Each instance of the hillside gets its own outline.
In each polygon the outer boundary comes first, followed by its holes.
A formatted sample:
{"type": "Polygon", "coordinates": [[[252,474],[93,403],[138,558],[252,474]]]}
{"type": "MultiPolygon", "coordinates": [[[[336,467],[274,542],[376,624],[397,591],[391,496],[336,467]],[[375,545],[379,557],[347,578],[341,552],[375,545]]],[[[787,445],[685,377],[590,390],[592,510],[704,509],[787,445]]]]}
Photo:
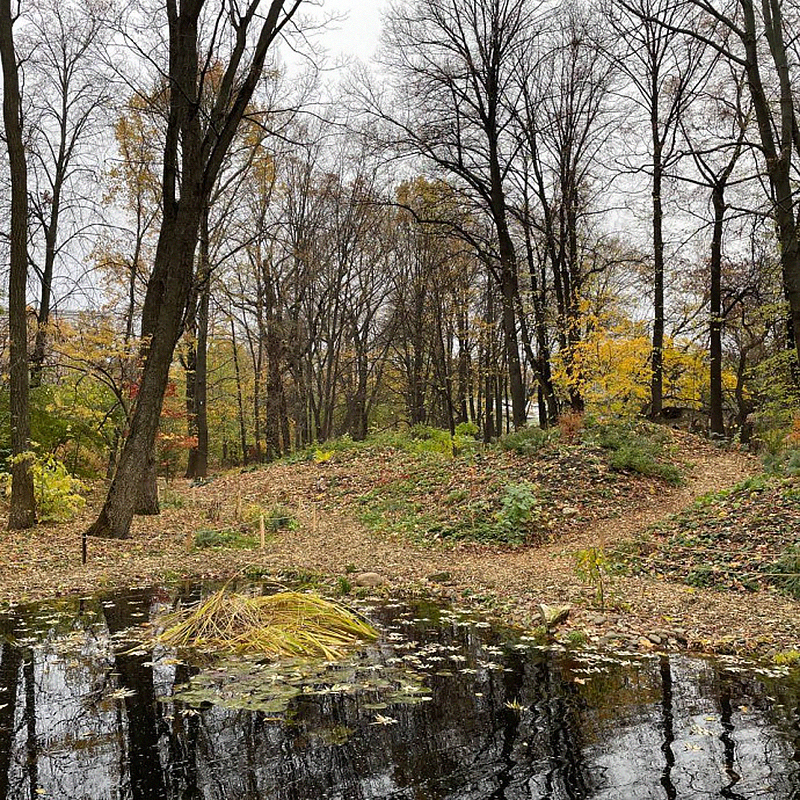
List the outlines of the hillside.
{"type": "Polygon", "coordinates": [[[698,537],[737,528],[740,513],[750,542],[765,540],[764,552],[790,546],[798,510],[795,487],[767,482],[757,492],[744,487],[759,465],[750,456],[716,447],[690,434],[641,426],[625,431],[597,428],[577,432],[567,441],[528,434],[533,440],[510,439],[503,450],[427,432],[416,437],[383,437],[365,444],[346,441],[312,449],[289,462],[221,475],[198,487],[176,480],[162,491],[163,514],[156,518],[137,518],[130,540],[90,540],[88,565],[80,564],[80,531],[90,513],[68,525],[41,526],[32,533],[7,534],[0,543],[0,593],[9,600],[177,579],[273,576],[288,582],[315,583],[339,593],[366,591],[355,586],[358,572],[376,572],[384,584],[376,590],[389,593],[421,593],[474,604],[505,620],[536,628],[539,624],[538,604],[572,603],[573,611],[558,638],[650,650],[661,646],[723,651],[777,653],[800,649],[799,604],[773,583],[736,584],[684,583],[700,551],[669,545],[689,525],[698,537]],[[603,583],[603,608],[598,601],[599,580],[585,569],[593,559],[603,583]],[[780,516],[768,517],[777,492],[787,501],[780,516]],[[262,517],[265,530],[263,551],[259,531],[262,517]],[[709,493],[739,485],[725,495],[709,493]],[[629,560],[619,568],[622,550],[629,560]]]}

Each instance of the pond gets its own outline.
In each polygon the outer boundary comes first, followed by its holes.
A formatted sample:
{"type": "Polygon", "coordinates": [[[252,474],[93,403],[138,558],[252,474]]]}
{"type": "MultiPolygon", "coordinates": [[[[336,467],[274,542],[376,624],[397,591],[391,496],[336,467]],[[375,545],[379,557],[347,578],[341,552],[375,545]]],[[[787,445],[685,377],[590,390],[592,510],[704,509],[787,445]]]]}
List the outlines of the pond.
{"type": "Polygon", "coordinates": [[[130,629],[173,606],[177,590],[141,589],[101,599],[65,600],[0,615],[0,800],[23,798],[219,800],[362,800],[384,798],[483,800],[705,798],[795,800],[800,797],[800,683],[784,669],[761,669],[734,661],[584,650],[567,652],[492,627],[462,612],[423,604],[364,602],[360,607],[382,630],[382,638],[340,663],[289,662],[273,666],[246,660],[201,666],[182,663],[173,651],[132,649],[130,629]]]}

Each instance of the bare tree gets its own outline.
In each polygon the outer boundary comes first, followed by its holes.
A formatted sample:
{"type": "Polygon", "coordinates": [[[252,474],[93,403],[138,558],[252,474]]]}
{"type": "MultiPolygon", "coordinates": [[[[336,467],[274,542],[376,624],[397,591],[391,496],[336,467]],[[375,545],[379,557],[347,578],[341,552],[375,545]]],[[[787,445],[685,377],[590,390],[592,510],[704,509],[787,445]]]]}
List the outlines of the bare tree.
{"type": "Polygon", "coordinates": [[[709,264],[709,322],[710,390],[709,394],[711,434],[722,437],[725,433],[722,372],[723,365],[722,333],[724,321],[722,276],[723,272],[723,239],[728,208],[726,192],[729,186],[742,182],[734,180],[734,171],[745,147],[745,138],[749,113],[743,104],[744,76],[733,64],[723,63],[718,76],[696,100],[690,113],[680,123],[690,155],[696,166],[699,178],[684,177],[683,179],[709,188],[713,217],[709,264]]]}
{"type": "MultiPolygon", "coordinates": [[[[555,301],[557,342],[566,367],[568,396],[573,410],[582,413],[584,404],[581,392],[582,377],[574,354],[581,338],[581,307],[585,287],[594,270],[603,269],[602,261],[590,258],[588,217],[597,180],[598,159],[614,119],[609,112],[610,87],[616,66],[604,56],[602,29],[587,11],[567,4],[553,19],[553,32],[541,41],[541,52],[529,53],[520,66],[520,99],[516,120],[523,149],[516,172],[519,200],[515,213],[524,230],[539,363],[550,356],[544,327],[547,310],[546,277],[535,268],[537,259],[549,264],[555,301]],[[536,236],[543,259],[535,258],[532,237],[536,236]]],[[[548,362],[538,368],[540,386],[548,405],[547,417],[554,417],[554,393],[548,362]]]]}
{"type": "Polygon", "coordinates": [[[614,0],[607,12],[612,25],[628,46],[616,56],[616,62],[630,81],[635,101],[648,118],[650,146],[648,170],[652,181],[652,219],[654,308],[651,359],[651,415],[658,416],[663,409],[663,356],[665,325],[664,293],[665,275],[665,249],[663,228],[665,173],[677,155],[676,145],[680,120],[705,78],[702,40],[686,40],[677,29],[690,29],[696,13],[692,7],[669,0],[614,0]]]}
{"type": "Polygon", "coordinates": [[[29,131],[32,177],[36,179],[30,198],[32,218],[42,235],[41,259],[30,253],[30,262],[39,280],[39,300],[36,337],[31,357],[31,386],[38,386],[41,380],[50,315],[54,303],[53,292],[54,272],[58,256],[69,243],[85,232],[84,209],[93,203],[79,185],[90,170],[81,152],[92,135],[97,133],[97,122],[109,100],[108,79],[98,67],[96,48],[103,44],[104,23],[90,5],[79,8],[72,4],[49,1],[38,5],[32,19],[34,45],[28,66],[31,125],[29,131]],[[64,216],[73,216],[73,229],[64,235],[64,216]]]}
{"type": "Polygon", "coordinates": [[[0,58],[3,70],[3,114],[11,177],[11,211],[9,301],[11,424],[12,456],[12,490],[9,520],[9,529],[30,528],[36,521],[34,490],[29,452],[30,448],[29,376],[28,363],[26,291],[27,278],[28,198],[28,172],[22,132],[19,73],[13,35],[14,18],[11,9],[11,0],[0,0],[0,58]]]}
{"type": "Polygon", "coordinates": [[[507,197],[508,170],[518,147],[510,133],[509,97],[515,93],[515,74],[521,56],[537,28],[534,17],[538,6],[526,0],[417,0],[406,7],[394,6],[388,17],[387,30],[388,66],[397,78],[395,105],[403,95],[408,101],[404,116],[388,112],[380,98],[370,97],[370,110],[391,123],[395,146],[404,152],[420,155],[429,160],[438,170],[458,181],[470,203],[491,220],[496,241],[496,255],[486,260],[500,289],[502,322],[515,428],[524,425],[527,414],[527,401],[520,356],[517,313],[518,265],[507,197]]]}
{"type": "Polygon", "coordinates": [[[797,117],[797,52],[793,48],[794,34],[790,27],[797,25],[797,12],[775,0],[755,4],[750,0],[740,0],[722,10],[702,0],[693,0],[694,5],[703,13],[709,24],[721,32],[713,44],[727,59],[745,69],[771,194],[772,210],[778,234],[784,291],[789,307],[788,334],[789,345],[794,348],[800,363],[800,247],[798,243],[798,226],[800,222],[800,205],[794,190],[796,159],[800,158],[800,128],[797,117]],[[758,45],[761,39],[766,39],[769,55],[758,45]]]}

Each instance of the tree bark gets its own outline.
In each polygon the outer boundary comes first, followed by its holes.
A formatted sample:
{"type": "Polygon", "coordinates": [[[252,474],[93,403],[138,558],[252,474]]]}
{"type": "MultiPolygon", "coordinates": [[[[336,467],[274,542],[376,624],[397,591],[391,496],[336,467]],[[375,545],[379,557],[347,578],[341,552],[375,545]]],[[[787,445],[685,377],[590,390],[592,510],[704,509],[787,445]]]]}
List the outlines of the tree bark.
{"type": "Polygon", "coordinates": [[[242,385],[234,321],[232,316],[230,322],[233,360],[235,373],[238,417],[241,450],[242,450],[240,463],[246,466],[248,462],[248,454],[242,385]]]}
{"type": "Polygon", "coordinates": [[[29,371],[28,362],[26,292],[27,276],[27,225],[28,209],[27,186],[27,167],[22,135],[19,78],[13,39],[13,23],[9,0],[0,0],[0,58],[3,70],[3,113],[11,179],[11,208],[10,263],[8,301],[9,309],[10,362],[9,366],[12,461],[12,490],[8,528],[23,529],[32,527],[36,521],[34,488],[30,450],[29,371]]]}
{"type": "Polygon", "coordinates": [[[651,107],[651,118],[653,157],[652,214],[654,274],[653,272],[654,308],[651,359],[651,394],[650,413],[653,418],[659,416],[663,409],[663,357],[665,324],[664,319],[664,255],[662,194],[663,174],[658,108],[657,72],[653,74],[653,82],[654,100],[651,107]]]}
{"type": "MultiPolygon", "coordinates": [[[[196,323],[196,341],[192,344],[193,365],[194,369],[191,381],[192,391],[189,433],[196,437],[196,443],[190,447],[186,474],[186,478],[203,478],[207,476],[208,462],[207,373],[207,351],[211,274],[209,255],[209,210],[206,206],[201,217],[199,262],[196,279],[198,292],[196,323]]],[[[189,385],[189,377],[187,373],[187,392],[189,385]]]]}
{"type": "Polygon", "coordinates": [[[710,266],[710,315],[709,322],[710,344],[709,352],[710,360],[710,434],[721,437],[725,435],[723,408],[722,369],[722,328],[723,324],[721,294],[722,243],[725,210],[724,195],[724,186],[719,184],[712,190],[712,200],[714,211],[714,225],[712,239],[710,266]]]}

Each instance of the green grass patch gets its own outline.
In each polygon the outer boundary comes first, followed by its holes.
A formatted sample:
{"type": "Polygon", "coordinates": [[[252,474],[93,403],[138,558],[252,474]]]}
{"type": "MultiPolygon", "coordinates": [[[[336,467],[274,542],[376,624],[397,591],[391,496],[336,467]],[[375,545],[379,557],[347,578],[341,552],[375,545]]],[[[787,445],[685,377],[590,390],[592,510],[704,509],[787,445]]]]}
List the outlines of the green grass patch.
{"type": "Polygon", "coordinates": [[[222,529],[201,529],[196,532],[194,538],[194,546],[199,549],[212,548],[248,549],[256,547],[258,543],[255,536],[234,528],[226,528],[222,529]]]}

